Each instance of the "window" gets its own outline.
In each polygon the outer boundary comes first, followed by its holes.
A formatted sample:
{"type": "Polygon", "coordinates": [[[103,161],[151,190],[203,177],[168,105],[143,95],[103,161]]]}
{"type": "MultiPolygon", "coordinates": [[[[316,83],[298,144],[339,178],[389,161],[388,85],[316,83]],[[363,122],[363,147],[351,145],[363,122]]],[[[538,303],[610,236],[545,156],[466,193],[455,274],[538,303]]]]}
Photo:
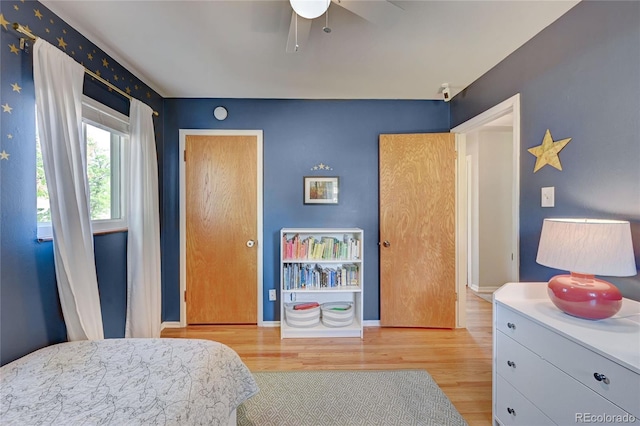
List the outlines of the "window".
{"type": "MultiPolygon", "coordinates": [[[[83,131],[81,136],[86,144],[86,159],[89,188],[90,215],[94,233],[102,233],[123,230],[127,228],[125,213],[126,180],[125,175],[125,145],[128,141],[128,117],[113,110],[87,97],[83,97],[83,131]]],[[[37,156],[36,168],[38,239],[52,239],[50,207],[38,134],[36,130],[37,156]]]]}

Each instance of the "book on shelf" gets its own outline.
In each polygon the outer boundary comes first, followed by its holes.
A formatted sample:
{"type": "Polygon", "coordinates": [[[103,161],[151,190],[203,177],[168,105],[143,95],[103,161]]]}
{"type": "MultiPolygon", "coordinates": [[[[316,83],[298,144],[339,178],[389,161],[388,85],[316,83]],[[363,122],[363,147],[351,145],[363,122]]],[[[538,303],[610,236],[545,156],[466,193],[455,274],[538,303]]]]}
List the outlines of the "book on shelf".
{"type": "Polygon", "coordinates": [[[347,234],[344,235],[342,240],[334,237],[323,236],[318,240],[313,235],[302,239],[298,233],[288,238],[286,234],[283,234],[282,241],[282,251],[285,260],[356,260],[360,259],[360,241],[347,234]]]}
{"type": "Polygon", "coordinates": [[[316,264],[284,263],[282,272],[283,276],[283,290],[335,288],[350,286],[359,286],[359,279],[360,269],[358,264],[345,264],[334,267],[316,264]]]}

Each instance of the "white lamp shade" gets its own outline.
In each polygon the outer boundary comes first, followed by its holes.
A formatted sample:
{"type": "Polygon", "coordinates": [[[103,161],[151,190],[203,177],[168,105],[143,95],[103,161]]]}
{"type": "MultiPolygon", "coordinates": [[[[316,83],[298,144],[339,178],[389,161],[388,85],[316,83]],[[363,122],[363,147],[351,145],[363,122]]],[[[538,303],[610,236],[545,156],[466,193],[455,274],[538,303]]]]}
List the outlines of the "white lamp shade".
{"type": "Polygon", "coordinates": [[[296,14],[304,18],[309,19],[314,19],[320,16],[326,12],[330,4],[331,0],[290,0],[291,5],[296,14]]]}
{"type": "Polygon", "coordinates": [[[633,276],[637,274],[631,236],[630,223],[626,221],[587,219],[544,219],[536,262],[542,265],[561,270],[592,275],[613,276],[633,276]]]}

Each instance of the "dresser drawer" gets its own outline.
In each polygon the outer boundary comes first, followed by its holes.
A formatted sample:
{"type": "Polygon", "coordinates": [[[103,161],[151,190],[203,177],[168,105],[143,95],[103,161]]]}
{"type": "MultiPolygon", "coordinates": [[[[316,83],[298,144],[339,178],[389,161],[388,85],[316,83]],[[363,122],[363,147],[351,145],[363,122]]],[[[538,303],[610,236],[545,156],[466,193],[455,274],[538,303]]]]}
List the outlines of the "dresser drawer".
{"type": "Polygon", "coordinates": [[[510,425],[516,425],[529,426],[534,425],[539,426],[556,425],[538,409],[503,378],[498,375],[497,377],[496,390],[497,396],[494,409],[494,414],[501,425],[507,426],[510,425]]]}
{"type": "Polygon", "coordinates": [[[543,411],[550,419],[559,424],[575,424],[577,413],[600,413],[610,415],[625,415],[624,411],[614,404],[578,382],[574,379],[503,333],[498,331],[496,337],[496,363],[495,367],[498,375],[507,381],[535,406],[543,411]]]}
{"type": "MultiPolygon", "coordinates": [[[[529,349],[584,385],[611,401],[615,401],[622,409],[640,419],[640,404],[638,404],[638,395],[640,395],[640,375],[576,343],[553,331],[534,322],[503,306],[496,305],[496,325],[497,329],[529,349]],[[600,376],[601,380],[597,380],[595,375],[603,375],[606,379],[600,376]]],[[[585,327],[589,327],[589,321],[585,320],[585,327]]]]}

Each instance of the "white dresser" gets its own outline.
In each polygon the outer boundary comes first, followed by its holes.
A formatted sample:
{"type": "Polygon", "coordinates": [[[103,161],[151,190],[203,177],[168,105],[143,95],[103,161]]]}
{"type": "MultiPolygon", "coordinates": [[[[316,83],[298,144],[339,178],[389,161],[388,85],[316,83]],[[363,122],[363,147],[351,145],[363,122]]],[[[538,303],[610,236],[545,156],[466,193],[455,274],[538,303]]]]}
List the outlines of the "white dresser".
{"type": "Polygon", "coordinates": [[[640,302],[624,299],[621,311],[613,317],[603,320],[593,321],[570,316],[557,309],[547,297],[547,283],[507,283],[494,293],[493,366],[493,411],[494,425],[572,425],[584,423],[607,424],[640,424],[640,302]]]}

